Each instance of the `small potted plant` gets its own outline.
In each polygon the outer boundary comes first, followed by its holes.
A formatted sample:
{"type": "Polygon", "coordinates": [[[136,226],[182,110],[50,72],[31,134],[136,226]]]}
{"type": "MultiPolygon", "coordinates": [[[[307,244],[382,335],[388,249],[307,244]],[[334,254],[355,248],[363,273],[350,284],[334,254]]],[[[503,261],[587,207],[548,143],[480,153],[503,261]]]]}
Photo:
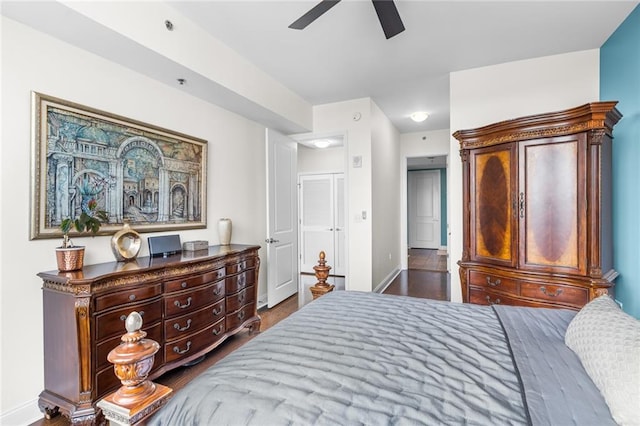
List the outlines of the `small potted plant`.
{"type": "Polygon", "coordinates": [[[87,231],[95,235],[99,230],[102,224],[108,221],[108,215],[106,211],[98,209],[98,204],[95,198],[91,198],[86,203],[83,203],[81,214],[76,219],[68,218],[64,219],[60,224],[60,228],[63,234],[63,241],[61,246],[56,249],[56,255],[59,270],[64,272],[82,269],[84,256],[84,246],[75,246],[69,237],[69,233],[74,229],[80,233],[87,231]]]}

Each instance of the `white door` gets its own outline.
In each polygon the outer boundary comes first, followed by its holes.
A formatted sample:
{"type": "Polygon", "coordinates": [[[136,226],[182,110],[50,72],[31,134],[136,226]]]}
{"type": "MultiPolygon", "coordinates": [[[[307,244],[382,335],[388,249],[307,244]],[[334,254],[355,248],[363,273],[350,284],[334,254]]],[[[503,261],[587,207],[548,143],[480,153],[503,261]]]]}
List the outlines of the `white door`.
{"type": "Polygon", "coordinates": [[[271,129],[267,129],[266,133],[267,147],[267,178],[268,182],[267,207],[268,220],[267,225],[267,279],[267,302],[269,309],[297,292],[298,283],[297,264],[297,187],[296,183],[297,167],[297,144],[289,138],[271,129]]]}
{"type": "Polygon", "coordinates": [[[325,252],[327,264],[332,267],[330,274],[335,275],[345,275],[345,233],[344,192],[344,174],[332,174],[306,175],[300,177],[300,272],[314,273],[313,267],[318,263],[320,250],[325,252]]]}
{"type": "Polygon", "coordinates": [[[439,248],[441,235],[440,226],[440,170],[426,170],[424,171],[412,171],[408,172],[408,199],[409,203],[408,220],[409,247],[414,248],[422,248],[435,249],[439,248]]]}

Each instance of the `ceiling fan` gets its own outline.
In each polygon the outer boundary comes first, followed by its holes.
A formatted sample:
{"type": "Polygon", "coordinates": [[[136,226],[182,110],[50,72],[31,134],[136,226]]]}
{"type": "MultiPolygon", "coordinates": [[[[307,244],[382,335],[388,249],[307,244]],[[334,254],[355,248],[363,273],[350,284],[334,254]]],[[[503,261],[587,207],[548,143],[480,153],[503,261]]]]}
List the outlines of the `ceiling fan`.
{"type": "MultiPolygon", "coordinates": [[[[387,40],[405,30],[405,28],[393,0],[371,0],[375,9],[387,40]]],[[[289,28],[302,30],[338,3],[341,0],[323,0],[289,26],[289,28]]]]}

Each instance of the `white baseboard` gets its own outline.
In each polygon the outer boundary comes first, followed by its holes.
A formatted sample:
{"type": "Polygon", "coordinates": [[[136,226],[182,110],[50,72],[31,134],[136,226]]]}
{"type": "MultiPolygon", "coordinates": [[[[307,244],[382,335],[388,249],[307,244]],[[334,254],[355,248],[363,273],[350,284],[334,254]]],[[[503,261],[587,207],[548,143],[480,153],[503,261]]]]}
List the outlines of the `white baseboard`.
{"type": "Polygon", "coordinates": [[[438,249],[437,255],[447,255],[447,246],[440,246],[438,249]]]}
{"type": "Polygon", "coordinates": [[[6,412],[0,414],[0,425],[7,426],[18,426],[29,425],[43,418],[43,415],[40,411],[38,405],[38,399],[34,399],[6,412]]]}
{"type": "Polygon", "coordinates": [[[376,285],[375,289],[372,291],[378,293],[383,293],[386,289],[391,283],[400,273],[400,269],[401,268],[397,267],[377,286],[376,285]]]}

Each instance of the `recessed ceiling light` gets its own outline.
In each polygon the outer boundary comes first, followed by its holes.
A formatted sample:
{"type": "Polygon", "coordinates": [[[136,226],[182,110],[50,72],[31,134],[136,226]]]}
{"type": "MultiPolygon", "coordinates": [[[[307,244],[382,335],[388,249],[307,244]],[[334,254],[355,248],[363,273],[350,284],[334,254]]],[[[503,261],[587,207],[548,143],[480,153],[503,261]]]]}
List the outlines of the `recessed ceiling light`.
{"type": "Polygon", "coordinates": [[[331,143],[329,140],[325,139],[321,139],[319,140],[315,140],[313,143],[315,147],[320,148],[327,148],[331,143]]]}
{"type": "Polygon", "coordinates": [[[421,122],[425,120],[429,117],[428,113],[422,111],[418,111],[411,114],[410,117],[413,121],[417,122],[421,122]]]}

